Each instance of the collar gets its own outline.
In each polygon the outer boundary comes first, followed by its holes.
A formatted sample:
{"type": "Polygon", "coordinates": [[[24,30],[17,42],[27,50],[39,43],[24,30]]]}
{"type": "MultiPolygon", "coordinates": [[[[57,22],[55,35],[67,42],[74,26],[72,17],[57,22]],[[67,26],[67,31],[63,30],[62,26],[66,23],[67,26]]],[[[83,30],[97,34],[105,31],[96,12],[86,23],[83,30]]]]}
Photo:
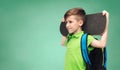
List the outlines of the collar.
{"type": "Polygon", "coordinates": [[[81,31],[75,34],[68,34],[67,38],[68,36],[68,39],[75,38],[76,38],[76,39],[80,37],[81,34],[83,34],[83,31],[81,31]]]}

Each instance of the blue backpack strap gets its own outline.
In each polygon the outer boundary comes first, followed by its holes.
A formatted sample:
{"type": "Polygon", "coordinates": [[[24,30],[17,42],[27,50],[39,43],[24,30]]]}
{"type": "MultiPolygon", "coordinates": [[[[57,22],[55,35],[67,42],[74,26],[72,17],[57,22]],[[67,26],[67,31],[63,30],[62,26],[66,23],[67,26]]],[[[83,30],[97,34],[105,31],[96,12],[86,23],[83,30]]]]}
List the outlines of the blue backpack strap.
{"type": "Polygon", "coordinates": [[[107,64],[107,50],[105,46],[104,51],[104,67],[106,70],[107,64]]]}
{"type": "Polygon", "coordinates": [[[91,65],[91,62],[89,58],[88,53],[87,40],[88,34],[86,33],[82,35],[81,40],[81,50],[83,58],[86,63],[91,65]]]}

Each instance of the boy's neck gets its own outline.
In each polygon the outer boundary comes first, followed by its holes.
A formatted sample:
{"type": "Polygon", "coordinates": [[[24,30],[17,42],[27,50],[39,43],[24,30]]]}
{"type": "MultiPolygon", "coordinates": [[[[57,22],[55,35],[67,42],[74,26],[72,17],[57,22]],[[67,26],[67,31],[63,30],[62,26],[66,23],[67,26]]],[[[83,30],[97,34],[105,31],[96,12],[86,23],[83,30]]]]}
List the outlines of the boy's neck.
{"type": "Polygon", "coordinates": [[[74,34],[76,34],[82,31],[82,29],[80,27],[78,30],[73,33],[74,34]]]}

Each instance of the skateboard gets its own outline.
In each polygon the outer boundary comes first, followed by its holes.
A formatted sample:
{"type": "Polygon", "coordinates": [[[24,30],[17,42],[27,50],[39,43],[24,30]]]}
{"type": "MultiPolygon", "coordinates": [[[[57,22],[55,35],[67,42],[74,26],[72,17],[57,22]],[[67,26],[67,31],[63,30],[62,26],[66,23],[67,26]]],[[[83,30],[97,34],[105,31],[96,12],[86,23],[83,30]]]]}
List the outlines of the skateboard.
{"type": "MultiPolygon", "coordinates": [[[[90,14],[86,15],[85,21],[82,27],[82,30],[86,33],[90,34],[91,35],[99,35],[103,33],[105,29],[106,23],[106,18],[103,14],[102,16],[102,13],[96,13],[94,14],[90,14]]],[[[66,23],[65,22],[61,22],[60,25],[60,32],[63,36],[67,36],[69,34],[66,28],[66,23]]]]}

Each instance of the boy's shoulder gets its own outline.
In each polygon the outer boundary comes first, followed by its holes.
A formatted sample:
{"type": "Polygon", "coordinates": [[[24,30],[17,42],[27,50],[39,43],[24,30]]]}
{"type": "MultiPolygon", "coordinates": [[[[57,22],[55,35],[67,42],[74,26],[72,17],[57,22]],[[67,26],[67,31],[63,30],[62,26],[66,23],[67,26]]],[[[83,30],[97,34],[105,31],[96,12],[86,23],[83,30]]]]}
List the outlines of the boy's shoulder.
{"type": "MultiPolygon", "coordinates": [[[[85,34],[87,35],[87,46],[89,46],[93,41],[94,40],[95,40],[94,36],[87,33],[82,33],[84,34],[82,36],[85,34]]],[[[81,38],[82,38],[83,37],[81,37],[81,38]]]]}

